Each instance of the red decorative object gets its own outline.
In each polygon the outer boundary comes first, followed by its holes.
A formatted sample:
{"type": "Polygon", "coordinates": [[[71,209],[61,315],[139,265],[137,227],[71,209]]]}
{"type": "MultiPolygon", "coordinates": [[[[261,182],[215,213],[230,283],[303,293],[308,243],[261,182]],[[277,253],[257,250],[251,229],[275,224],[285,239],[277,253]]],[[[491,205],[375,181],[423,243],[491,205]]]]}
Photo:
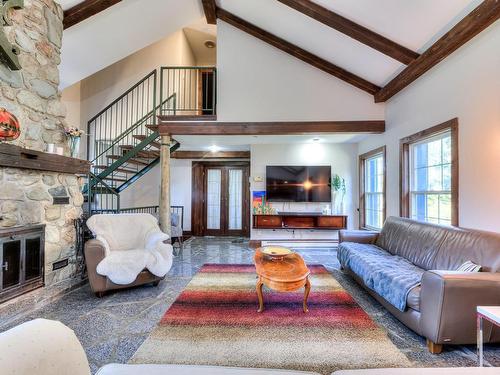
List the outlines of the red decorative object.
{"type": "Polygon", "coordinates": [[[7,141],[15,140],[19,137],[20,133],[20,124],[17,118],[11,113],[4,108],[0,108],[0,140],[7,141]]]}

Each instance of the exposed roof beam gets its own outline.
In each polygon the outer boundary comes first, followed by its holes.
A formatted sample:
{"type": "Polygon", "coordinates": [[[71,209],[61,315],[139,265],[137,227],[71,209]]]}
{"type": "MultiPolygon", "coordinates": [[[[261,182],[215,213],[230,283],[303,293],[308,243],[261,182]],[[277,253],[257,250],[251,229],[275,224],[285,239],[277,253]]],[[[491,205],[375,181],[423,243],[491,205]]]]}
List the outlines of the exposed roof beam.
{"type": "Polygon", "coordinates": [[[338,14],[308,0],[277,0],[280,2],[330,27],[370,47],[407,65],[417,58],[419,54],[411,50],[392,41],[387,38],[368,29],[338,14]]]}
{"type": "Polygon", "coordinates": [[[206,19],[208,24],[216,24],[217,17],[216,12],[217,8],[215,0],[202,0],[202,3],[206,19]]]}
{"type": "Polygon", "coordinates": [[[332,75],[373,95],[380,90],[380,87],[323,59],[260,28],[218,7],[217,12],[217,17],[227,23],[287,53],[307,63],[332,75]]]}
{"type": "Polygon", "coordinates": [[[276,135],[309,134],[332,133],[367,133],[376,134],[385,132],[385,121],[370,120],[368,121],[318,121],[296,122],[224,122],[212,121],[178,122],[172,121],[166,122],[162,122],[158,125],[148,125],[148,128],[157,131],[163,135],[276,135]]]}
{"type": "Polygon", "coordinates": [[[64,21],[63,19],[64,30],[79,23],[122,1],[123,0],[86,0],[65,11],[64,12],[64,21]]]}
{"type": "Polygon", "coordinates": [[[375,102],[383,102],[389,99],[409,85],[418,78],[486,28],[500,18],[500,0],[485,0],[429,48],[378,92],[375,95],[375,102]]]}
{"type": "Polygon", "coordinates": [[[178,159],[250,159],[250,151],[221,151],[217,152],[205,151],[176,151],[171,154],[171,158],[178,159]]]}

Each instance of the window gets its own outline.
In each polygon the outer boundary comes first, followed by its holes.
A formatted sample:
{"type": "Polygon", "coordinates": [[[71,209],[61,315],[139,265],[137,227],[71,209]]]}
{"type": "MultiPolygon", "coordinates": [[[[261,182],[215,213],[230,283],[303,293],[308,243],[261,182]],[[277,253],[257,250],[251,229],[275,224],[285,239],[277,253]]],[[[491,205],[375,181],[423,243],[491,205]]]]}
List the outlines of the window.
{"type": "Polygon", "coordinates": [[[458,225],[458,160],[457,139],[458,121],[454,119],[429,129],[401,140],[402,154],[402,181],[401,188],[402,198],[401,215],[417,220],[446,225],[458,225]]]}
{"type": "Polygon", "coordinates": [[[385,146],[369,152],[360,156],[360,227],[367,229],[381,229],[385,219],[385,146]]]}

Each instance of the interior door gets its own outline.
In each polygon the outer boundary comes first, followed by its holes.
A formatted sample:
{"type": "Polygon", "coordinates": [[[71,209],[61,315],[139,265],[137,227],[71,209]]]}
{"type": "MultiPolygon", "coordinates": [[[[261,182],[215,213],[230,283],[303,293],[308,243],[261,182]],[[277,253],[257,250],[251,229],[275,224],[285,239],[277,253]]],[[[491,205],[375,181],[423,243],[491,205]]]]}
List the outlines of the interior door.
{"type": "Polygon", "coordinates": [[[205,178],[205,198],[204,217],[205,215],[204,235],[223,236],[248,236],[249,226],[249,202],[248,165],[224,165],[214,166],[206,165],[204,174],[205,178]]]}

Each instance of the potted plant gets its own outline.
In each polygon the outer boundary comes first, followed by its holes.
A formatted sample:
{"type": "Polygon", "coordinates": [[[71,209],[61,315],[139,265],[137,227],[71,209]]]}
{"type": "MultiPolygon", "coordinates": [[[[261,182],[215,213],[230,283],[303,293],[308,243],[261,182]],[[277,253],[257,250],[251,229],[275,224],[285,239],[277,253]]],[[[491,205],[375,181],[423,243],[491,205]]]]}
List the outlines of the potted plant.
{"type": "Polygon", "coordinates": [[[335,209],[337,213],[343,213],[344,209],[344,200],[346,192],[346,186],[345,179],[341,177],[337,174],[335,174],[332,181],[333,198],[333,202],[332,206],[336,208],[335,209]],[[339,200],[340,197],[340,202],[339,200]]]}
{"type": "Polygon", "coordinates": [[[65,133],[68,138],[69,142],[70,153],[71,157],[76,158],[78,157],[79,153],[79,151],[80,139],[84,132],[83,131],[75,127],[65,128],[65,133]]]}

